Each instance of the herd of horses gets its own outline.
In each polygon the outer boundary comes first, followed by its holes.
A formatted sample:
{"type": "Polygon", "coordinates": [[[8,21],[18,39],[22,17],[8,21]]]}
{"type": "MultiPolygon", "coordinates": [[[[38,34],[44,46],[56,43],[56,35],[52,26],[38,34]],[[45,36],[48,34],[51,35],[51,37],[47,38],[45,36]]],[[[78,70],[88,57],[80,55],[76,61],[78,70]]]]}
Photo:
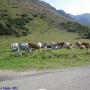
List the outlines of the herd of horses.
{"type": "Polygon", "coordinates": [[[19,52],[23,51],[28,53],[32,53],[33,51],[38,50],[42,48],[47,49],[55,49],[56,50],[65,48],[68,49],[76,48],[83,49],[87,49],[87,51],[90,47],[90,44],[87,42],[76,42],[73,46],[71,43],[67,42],[60,41],[62,42],[56,42],[58,43],[53,42],[49,43],[44,42],[44,43],[39,42],[35,43],[14,43],[10,44],[10,47],[13,52],[19,52]]]}

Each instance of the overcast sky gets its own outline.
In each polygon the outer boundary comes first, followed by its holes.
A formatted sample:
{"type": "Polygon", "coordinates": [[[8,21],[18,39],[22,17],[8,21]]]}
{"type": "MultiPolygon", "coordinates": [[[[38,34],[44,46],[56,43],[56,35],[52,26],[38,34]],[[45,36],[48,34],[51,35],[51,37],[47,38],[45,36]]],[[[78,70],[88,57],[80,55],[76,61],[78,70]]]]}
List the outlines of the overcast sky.
{"type": "Polygon", "coordinates": [[[76,15],[84,13],[90,13],[90,0],[42,0],[46,2],[47,2],[53,6],[57,9],[61,9],[67,12],[68,13],[72,13],[70,14],[76,15]]]}

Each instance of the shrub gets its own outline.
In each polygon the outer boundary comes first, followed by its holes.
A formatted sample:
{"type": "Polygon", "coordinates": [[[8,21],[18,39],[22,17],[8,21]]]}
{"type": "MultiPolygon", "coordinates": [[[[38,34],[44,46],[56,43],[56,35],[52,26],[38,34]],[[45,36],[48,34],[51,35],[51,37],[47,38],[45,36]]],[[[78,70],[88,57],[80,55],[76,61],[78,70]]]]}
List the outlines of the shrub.
{"type": "Polygon", "coordinates": [[[27,36],[27,32],[22,32],[23,37],[24,36],[27,36]]]}
{"type": "Polygon", "coordinates": [[[33,14],[33,17],[37,17],[38,15],[37,14],[33,14]]]}

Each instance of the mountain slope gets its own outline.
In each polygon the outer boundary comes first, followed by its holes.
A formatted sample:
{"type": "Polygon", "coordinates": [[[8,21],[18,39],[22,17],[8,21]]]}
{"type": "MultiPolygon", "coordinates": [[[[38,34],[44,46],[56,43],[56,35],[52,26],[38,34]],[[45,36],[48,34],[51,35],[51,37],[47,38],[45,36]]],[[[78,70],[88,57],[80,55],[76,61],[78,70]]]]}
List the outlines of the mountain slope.
{"type": "Polygon", "coordinates": [[[53,33],[61,31],[61,30],[66,31],[82,33],[84,35],[89,35],[85,33],[87,32],[86,31],[89,31],[86,33],[89,33],[90,29],[89,28],[78,23],[74,23],[77,22],[71,18],[70,19],[67,15],[66,17],[64,12],[64,14],[60,13],[60,10],[59,12],[53,7],[49,5],[49,4],[42,1],[36,0],[0,0],[0,35],[10,35],[23,36],[21,35],[25,36],[29,34],[29,35],[39,33],[41,36],[44,33],[53,32],[53,33]],[[83,31],[82,30],[83,27],[85,27],[83,31]],[[79,27],[79,32],[78,30],[79,27]]]}
{"type": "Polygon", "coordinates": [[[86,25],[90,25],[90,13],[86,13],[78,15],[74,15],[66,13],[64,10],[58,10],[59,13],[64,16],[70,19],[75,20],[78,22],[80,22],[82,24],[86,25]]]}
{"type": "Polygon", "coordinates": [[[55,8],[52,7],[48,4],[41,1],[35,0],[0,0],[0,34],[2,35],[6,34],[9,35],[13,34],[20,35],[24,34],[25,35],[30,33],[30,34],[34,32],[36,29],[36,31],[46,29],[53,27],[57,27],[57,23],[65,22],[69,21],[66,18],[61,15],[59,15],[55,8]]]}

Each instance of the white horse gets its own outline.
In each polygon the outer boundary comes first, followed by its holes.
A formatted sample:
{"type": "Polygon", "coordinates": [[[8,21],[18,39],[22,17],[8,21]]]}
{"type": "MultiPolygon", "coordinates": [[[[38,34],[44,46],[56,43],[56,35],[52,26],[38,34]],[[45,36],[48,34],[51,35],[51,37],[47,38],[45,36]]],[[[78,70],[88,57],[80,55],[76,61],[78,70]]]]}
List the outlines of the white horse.
{"type": "Polygon", "coordinates": [[[36,46],[37,45],[40,49],[42,47],[42,43],[41,42],[37,42],[36,46]]]}
{"type": "Polygon", "coordinates": [[[14,43],[10,45],[10,47],[12,50],[12,51],[16,52],[20,52],[19,45],[19,43],[14,43]]]}
{"type": "Polygon", "coordinates": [[[12,50],[12,51],[16,52],[20,52],[23,51],[31,53],[32,52],[32,48],[27,44],[29,43],[12,43],[14,44],[10,44],[12,45],[10,46],[12,50]]]}
{"type": "Polygon", "coordinates": [[[19,45],[20,51],[23,51],[31,53],[32,52],[32,48],[30,47],[28,43],[20,43],[19,45]]]}
{"type": "Polygon", "coordinates": [[[71,49],[72,48],[72,44],[67,42],[63,45],[63,48],[66,48],[71,49]]]}

